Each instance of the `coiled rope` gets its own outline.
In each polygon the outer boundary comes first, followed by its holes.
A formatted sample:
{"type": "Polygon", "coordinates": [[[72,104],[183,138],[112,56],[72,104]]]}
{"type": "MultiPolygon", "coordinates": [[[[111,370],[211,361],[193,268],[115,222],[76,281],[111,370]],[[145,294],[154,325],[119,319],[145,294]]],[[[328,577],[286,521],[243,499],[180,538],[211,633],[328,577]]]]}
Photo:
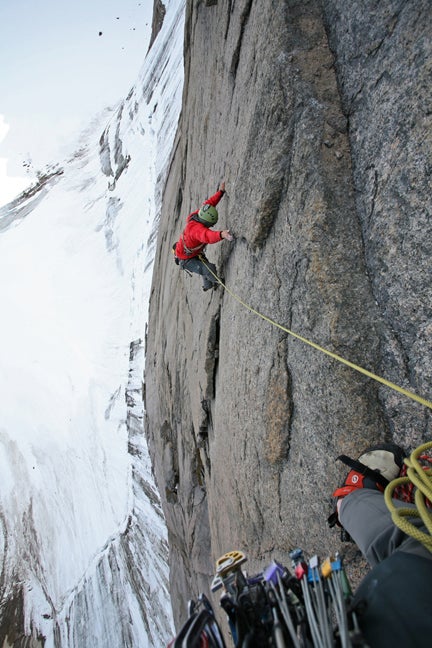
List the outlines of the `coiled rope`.
{"type": "Polygon", "coordinates": [[[202,255],[198,256],[207,269],[220,285],[239,303],[252,313],[295,338],[336,360],[341,363],[407,397],[421,404],[432,410],[432,401],[426,399],[384,378],[379,376],[368,370],[352,362],[329,350],[283,326],[257,310],[244,301],[235,293],[225,285],[222,281],[211,269],[202,255]]]}
{"type": "Polygon", "coordinates": [[[393,523],[408,535],[414,538],[432,552],[432,511],[428,508],[427,501],[432,502],[432,469],[429,464],[432,460],[428,458],[429,466],[422,465],[419,460],[421,455],[432,449],[432,442],[428,442],[414,449],[409,458],[403,459],[407,469],[407,476],[397,478],[389,483],[384,492],[385,502],[391,514],[393,523]],[[417,508],[396,507],[393,500],[393,495],[396,488],[407,485],[414,485],[414,502],[417,508]],[[420,518],[429,533],[426,533],[415,526],[408,518],[420,518]]]}

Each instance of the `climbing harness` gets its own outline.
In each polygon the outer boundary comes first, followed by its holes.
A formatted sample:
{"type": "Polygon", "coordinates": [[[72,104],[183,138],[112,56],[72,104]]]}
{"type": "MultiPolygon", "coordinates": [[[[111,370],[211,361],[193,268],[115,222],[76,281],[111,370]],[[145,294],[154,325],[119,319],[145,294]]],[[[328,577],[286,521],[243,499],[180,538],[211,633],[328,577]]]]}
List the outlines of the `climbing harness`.
{"type": "Polygon", "coordinates": [[[188,256],[192,256],[196,255],[196,253],[203,250],[206,246],[206,244],[200,244],[200,245],[193,248],[188,248],[185,243],[184,234],[185,233],[182,233],[181,238],[182,242],[185,252],[188,256]]]}
{"type": "Polygon", "coordinates": [[[203,259],[203,262],[219,284],[239,303],[252,313],[295,338],[349,367],[403,395],[431,409],[432,409],[432,401],[426,399],[384,378],[383,378],[327,349],[283,326],[255,309],[244,301],[235,293],[224,284],[221,280],[208,266],[203,259]]]}
{"type": "Polygon", "coordinates": [[[406,467],[406,475],[393,480],[386,488],[384,494],[385,502],[391,514],[394,524],[408,535],[414,538],[432,552],[432,512],[430,507],[432,500],[432,457],[430,453],[432,449],[432,442],[428,442],[416,448],[409,457],[404,459],[406,467]],[[396,491],[396,497],[414,502],[417,508],[398,508],[394,505],[393,496],[396,491]],[[426,528],[428,533],[423,532],[410,522],[408,518],[420,518],[426,528]],[[399,489],[407,488],[404,492],[399,489]],[[408,491],[409,497],[405,496],[408,491]]]}
{"type": "Polygon", "coordinates": [[[183,261],[186,261],[182,259],[179,259],[176,255],[176,244],[175,242],[172,246],[172,252],[174,256],[174,260],[176,264],[177,265],[185,272],[190,276],[192,276],[192,273],[185,267],[184,266],[183,261]]]}
{"type": "MultiPolygon", "coordinates": [[[[247,559],[242,551],[232,551],[222,556],[216,563],[216,572],[211,587],[212,592],[223,590],[219,604],[226,614],[232,640],[236,648],[255,646],[262,648],[298,648],[306,646],[318,648],[331,648],[335,645],[342,648],[367,647],[361,634],[356,611],[352,606],[352,591],[340,558],[328,558],[321,562],[316,555],[307,562],[301,549],[295,549],[290,554],[293,572],[274,560],[264,571],[250,577],[241,569],[247,559]]],[[[197,603],[192,602],[189,606],[189,617],[176,639],[170,646],[174,648],[190,648],[198,646],[226,647],[221,632],[215,632],[216,622],[214,612],[208,599],[201,593],[197,603]],[[191,642],[184,641],[187,634],[191,642]],[[200,619],[209,623],[200,623],[200,619]],[[195,626],[195,633],[190,630],[195,626]]]]}

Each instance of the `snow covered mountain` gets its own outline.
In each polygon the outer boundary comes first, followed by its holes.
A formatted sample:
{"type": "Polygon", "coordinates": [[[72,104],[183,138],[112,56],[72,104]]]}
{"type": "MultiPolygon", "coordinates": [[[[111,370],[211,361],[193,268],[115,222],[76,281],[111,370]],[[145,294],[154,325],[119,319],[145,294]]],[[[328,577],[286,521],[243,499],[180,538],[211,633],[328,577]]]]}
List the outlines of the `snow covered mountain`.
{"type": "Polygon", "coordinates": [[[184,0],[166,0],[164,24],[147,56],[139,78],[126,99],[115,108],[98,116],[78,143],[74,156],[48,170],[37,184],[0,211],[0,301],[2,314],[0,322],[0,645],[23,645],[31,634],[34,645],[94,647],[161,646],[173,635],[168,579],[166,531],[143,434],[142,376],[144,360],[143,342],[161,191],[180,111],[183,75],[184,0]]]}

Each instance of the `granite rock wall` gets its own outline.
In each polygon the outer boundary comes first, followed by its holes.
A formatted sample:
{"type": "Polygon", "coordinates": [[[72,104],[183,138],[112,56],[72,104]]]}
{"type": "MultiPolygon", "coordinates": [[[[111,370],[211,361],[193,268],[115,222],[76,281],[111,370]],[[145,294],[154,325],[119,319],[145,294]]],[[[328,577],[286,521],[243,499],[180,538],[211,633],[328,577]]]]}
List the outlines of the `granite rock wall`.
{"type": "Polygon", "coordinates": [[[178,625],[186,617],[186,600],[209,588],[215,559],[227,551],[240,548],[249,556],[249,571],[264,567],[273,557],[289,565],[288,552],[295,546],[320,555],[340,549],[338,534],[325,528],[331,505],[331,493],[343,473],[334,458],[342,452],[356,456],[367,444],[391,439],[409,448],[431,438],[430,410],[340,364],[256,316],[223,289],[202,293],[200,277],[187,275],[174,264],[170,248],[181,232],[186,217],[225,179],[227,192],[219,206],[219,228],[230,228],[236,240],[209,246],[207,252],[231,291],[263,314],[338,354],[425,397],[431,397],[432,354],[431,209],[431,8],[428,0],[366,0],[360,4],[354,0],[218,0],[212,3],[188,0],[185,31],[185,80],[182,112],[164,193],[150,305],[145,376],[147,436],[169,530],[172,600],[178,625]]]}

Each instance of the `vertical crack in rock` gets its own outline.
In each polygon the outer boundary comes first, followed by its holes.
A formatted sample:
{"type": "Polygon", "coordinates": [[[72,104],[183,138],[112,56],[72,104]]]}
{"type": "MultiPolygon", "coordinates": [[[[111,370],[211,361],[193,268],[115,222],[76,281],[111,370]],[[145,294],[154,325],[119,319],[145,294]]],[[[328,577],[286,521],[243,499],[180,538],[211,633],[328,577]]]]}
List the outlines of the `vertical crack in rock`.
{"type": "Polygon", "coordinates": [[[244,35],[250,14],[252,8],[253,0],[247,0],[242,12],[240,16],[240,27],[239,31],[236,45],[233,53],[230,67],[229,71],[233,82],[235,82],[235,80],[239,63],[242,44],[244,35]]]}
{"type": "Polygon", "coordinates": [[[218,368],[219,356],[220,328],[220,308],[217,313],[211,318],[209,328],[207,342],[204,368],[207,378],[207,382],[203,392],[204,398],[207,402],[215,398],[215,391],[216,377],[218,368]]]}

